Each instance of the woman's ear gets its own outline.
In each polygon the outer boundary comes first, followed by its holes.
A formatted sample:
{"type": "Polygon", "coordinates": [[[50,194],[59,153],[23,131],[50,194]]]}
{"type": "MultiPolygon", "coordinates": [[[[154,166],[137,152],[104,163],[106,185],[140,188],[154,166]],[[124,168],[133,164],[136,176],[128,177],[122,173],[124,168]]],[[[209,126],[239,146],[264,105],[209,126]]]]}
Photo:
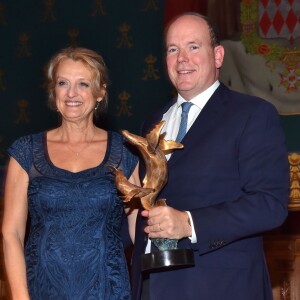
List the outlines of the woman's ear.
{"type": "Polygon", "coordinates": [[[107,90],[106,91],[107,85],[105,84],[104,83],[101,87],[101,96],[97,98],[97,101],[100,97],[100,101],[103,99],[106,94],[107,90]]]}

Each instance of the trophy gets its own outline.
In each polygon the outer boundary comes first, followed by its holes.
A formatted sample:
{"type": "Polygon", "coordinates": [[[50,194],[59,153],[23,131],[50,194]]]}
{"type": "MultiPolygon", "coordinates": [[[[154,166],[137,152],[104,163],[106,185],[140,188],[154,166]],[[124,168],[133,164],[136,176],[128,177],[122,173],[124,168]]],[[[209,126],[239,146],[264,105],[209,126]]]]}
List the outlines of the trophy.
{"type": "MultiPolygon", "coordinates": [[[[130,144],[134,145],[138,149],[142,156],[145,163],[146,173],[142,183],[142,187],[130,183],[125,176],[122,170],[111,167],[115,175],[115,182],[124,202],[127,202],[134,198],[139,198],[144,209],[151,210],[153,207],[166,205],[166,199],[157,199],[158,194],[166,184],[168,177],[167,161],[165,155],[172,152],[172,150],[184,148],[181,143],[174,141],[164,141],[165,133],[161,134],[161,130],[166,122],[160,121],[151,132],[147,134],[145,138],[131,133],[126,130],[122,130],[122,134],[130,144]]],[[[163,238],[152,238],[151,241],[157,247],[159,251],[142,255],[141,262],[142,271],[159,270],[163,269],[193,266],[194,260],[193,251],[190,249],[177,249],[178,240],[163,238]]]]}

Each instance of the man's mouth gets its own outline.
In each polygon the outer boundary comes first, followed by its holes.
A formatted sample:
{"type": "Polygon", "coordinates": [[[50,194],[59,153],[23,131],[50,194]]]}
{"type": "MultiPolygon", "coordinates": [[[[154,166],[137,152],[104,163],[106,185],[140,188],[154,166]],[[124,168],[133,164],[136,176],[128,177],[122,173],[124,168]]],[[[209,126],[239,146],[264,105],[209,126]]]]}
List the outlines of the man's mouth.
{"type": "Polygon", "coordinates": [[[183,70],[181,71],[177,71],[179,75],[180,73],[180,75],[183,74],[181,75],[188,74],[192,73],[192,71],[190,70],[183,70]]]}

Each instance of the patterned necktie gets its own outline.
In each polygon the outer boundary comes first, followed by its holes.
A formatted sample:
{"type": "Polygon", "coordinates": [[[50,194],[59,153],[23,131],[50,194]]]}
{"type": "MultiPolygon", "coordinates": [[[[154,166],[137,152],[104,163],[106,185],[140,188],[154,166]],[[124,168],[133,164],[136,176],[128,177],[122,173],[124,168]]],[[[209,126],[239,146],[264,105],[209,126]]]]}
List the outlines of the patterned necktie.
{"type": "Polygon", "coordinates": [[[189,102],[185,102],[181,104],[182,108],[181,121],[178,133],[176,140],[177,142],[181,142],[186,133],[187,127],[188,114],[190,109],[193,104],[194,103],[189,102]]]}

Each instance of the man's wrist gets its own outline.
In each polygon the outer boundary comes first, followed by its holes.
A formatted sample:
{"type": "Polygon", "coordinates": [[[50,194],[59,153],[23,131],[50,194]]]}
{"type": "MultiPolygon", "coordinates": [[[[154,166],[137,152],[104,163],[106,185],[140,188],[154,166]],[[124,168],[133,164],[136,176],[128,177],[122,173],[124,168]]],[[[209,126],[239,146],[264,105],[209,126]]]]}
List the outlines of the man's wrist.
{"type": "Polygon", "coordinates": [[[190,238],[192,244],[193,243],[197,243],[197,238],[194,226],[193,220],[190,212],[189,211],[185,211],[188,216],[188,224],[190,225],[186,226],[189,228],[189,233],[188,237],[190,238]]]}
{"type": "Polygon", "coordinates": [[[187,217],[186,222],[186,231],[185,229],[186,233],[186,236],[190,238],[192,235],[192,228],[191,224],[190,215],[188,211],[184,211],[187,217]]]}

